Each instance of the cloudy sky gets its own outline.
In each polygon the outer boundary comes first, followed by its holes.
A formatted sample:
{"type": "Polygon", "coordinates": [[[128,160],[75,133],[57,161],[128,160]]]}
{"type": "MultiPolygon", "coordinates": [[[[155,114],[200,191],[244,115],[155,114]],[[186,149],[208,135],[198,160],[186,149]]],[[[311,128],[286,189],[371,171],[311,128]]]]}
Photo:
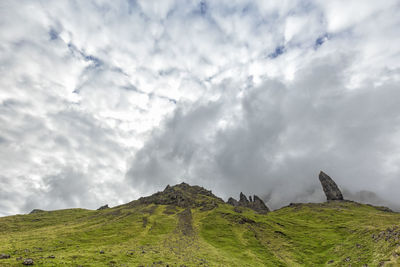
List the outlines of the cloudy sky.
{"type": "Polygon", "coordinates": [[[28,1],[2,0],[0,5],[0,216],[28,212],[33,208],[54,209],[74,207],[95,208],[107,203],[111,206],[124,203],[182,181],[207,187],[225,199],[243,193],[261,195],[273,209],[292,202],[325,200],[317,176],[321,169],[332,176],[349,197],[370,196],[370,202],[388,201],[400,204],[400,48],[400,2],[395,0],[323,1],[241,1],[237,0],[205,1],[176,0],[144,1],[28,1]]]}

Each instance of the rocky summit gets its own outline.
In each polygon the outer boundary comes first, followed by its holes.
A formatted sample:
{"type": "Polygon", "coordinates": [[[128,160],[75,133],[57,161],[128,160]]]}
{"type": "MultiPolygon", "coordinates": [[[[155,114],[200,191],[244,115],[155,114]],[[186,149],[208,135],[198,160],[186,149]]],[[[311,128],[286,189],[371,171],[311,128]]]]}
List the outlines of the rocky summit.
{"type": "Polygon", "coordinates": [[[321,171],[319,175],[319,179],[323,188],[323,190],[326,196],[328,201],[337,200],[343,200],[343,196],[337,185],[333,180],[332,178],[322,171],[321,171]]]}
{"type": "Polygon", "coordinates": [[[159,192],[147,197],[143,197],[138,199],[137,201],[133,201],[132,204],[147,204],[168,205],[172,205],[184,208],[188,208],[201,207],[204,209],[211,209],[216,207],[220,204],[224,204],[224,201],[220,198],[214,195],[211,191],[199,186],[191,186],[186,183],[182,183],[177,185],[173,186],[168,185],[163,191],[159,192]]]}

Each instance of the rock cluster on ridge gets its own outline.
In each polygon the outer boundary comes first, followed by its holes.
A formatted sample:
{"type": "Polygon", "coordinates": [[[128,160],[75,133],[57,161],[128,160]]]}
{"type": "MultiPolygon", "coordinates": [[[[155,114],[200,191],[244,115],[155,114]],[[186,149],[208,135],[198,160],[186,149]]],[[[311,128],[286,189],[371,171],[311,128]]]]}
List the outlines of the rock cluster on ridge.
{"type": "Polygon", "coordinates": [[[249,196],[249,200],[241,191],[239,201],[238,201],[231,197],[228,199],[227,203],[233,206],[238,207],[246,207],[254,210],[258,212],[259,213],[266,213],[270,211],[262,199],[255,195],[253,197],[249,196]]]}
{"type": "MultiPolygon", "coordinates": [[[[187,208],[201,207],[202,210],[209,210],[214,208],[221,204],[225,203],[222,199],[216,196],[210,191],[198,186],[191,186],[185,183],[183,183],[173,186],[166,185],[168,186],[164,190],[147,197],[142,197],[135,201],[131,202],[132,205],[139,204],[148,204],[171,205],[187,208]]],[[[240,200],[238,201],[230,197],[227,203],[237,207],[246,207],[254,210],[259,213],[266,213],[270,211],[268,207],[265,204],[258,196],[254,195],[252,199],[250,195],[250,200],[242,193],[240,193],[240,200]]]]}
{"type": "Polygon", "coordinates": [[[319,175],[319,179],[323,188],[323,190],[326,196],[328,201],[335,200],[343,200],[343,196],[337,185],[332,179],[331,177],[330,177],[322,171],[321,171],[319,175]]]}

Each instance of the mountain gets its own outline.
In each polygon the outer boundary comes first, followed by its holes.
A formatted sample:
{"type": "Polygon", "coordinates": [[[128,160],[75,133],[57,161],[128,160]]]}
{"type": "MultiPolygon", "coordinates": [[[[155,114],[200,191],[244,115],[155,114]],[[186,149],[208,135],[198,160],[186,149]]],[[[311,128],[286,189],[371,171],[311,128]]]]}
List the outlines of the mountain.
{"type": "MultiPolygon", "coordinates": [[[[242,193],[239,201],[226,203],[211,192],[199,186],[193,186],[183,183],[173,186],[168,186],[162,191],[120,206],[110,208],[106,205],[97,210],[73,209],[50,211],[36,210],[30,214],[4,217],[0,218],[0,266],[19,266],[32,263],[38,266],[236,266],[398,266],[400,262],[400,214],[383,207],[377,207],[344,200],[329,200],[324,203],[297,203],[271,212],[261,200],[255,197],[249,200],[242,193]]],[[[338,196],[339,187],[324,174],[320,174],[329,186],[323,190],[328,190],[328,194],[338,196]]]]}
{"type": "Polygon", "coordinates": [[[400,211],[400,205],[387,200],[378,195],[374,192],[369,191],[365,190],[354,192],[344,189],[343,190],[343,196],[347,199],[349,199],[360,203],[376,205],[381,206],[386,206],[395,211],[398,212],[400,211]]]}

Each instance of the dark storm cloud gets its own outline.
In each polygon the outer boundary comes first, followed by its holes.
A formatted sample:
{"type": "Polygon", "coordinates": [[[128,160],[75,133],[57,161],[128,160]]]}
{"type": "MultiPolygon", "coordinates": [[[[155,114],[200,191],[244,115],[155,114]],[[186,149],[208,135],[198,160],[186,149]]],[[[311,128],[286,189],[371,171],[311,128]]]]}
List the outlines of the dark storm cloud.
{"type": "Polygon", "coordinates": [[[85,196],[88,200],[84,201],[84,205],[96,207],[94,206],[99,203],[95,196],[90,191],[92,183],[85,174],[73,169],[69,167],[65,167],[64,169],[60,169],[59,172],[54,175],[43,177],[41,188],[33,189],[26,198],[26,201],[22,210],[29,211],[36,208],[41,209],[50,210],[62,208],[82,207],[82,201],[85,196]]]}
{"type": "MultiPolygon", "coordinates": [[[[175,112],[173,117],[165,123],[165,131],[160,132],[156,131],[146,146],[136,153],[134,162],[127,174],[131,179],[132,186],[141,188],[143,190],[148,190],[148,187],[163,186],[169,183],[173,183],[190,176],[190,167],[198,167],[192,165],[193,160],[199,160],[200,149],[204,149],[208,142],[207,138],[207,134],[211,132],[215,118],[218,114],[220,110],[220,103],[213,102],[191,108],[190,112],[185,112],[179,107],[175,112]]],[[[201,162],[196,163],[201,165],[201,162]]],[[[207,177],[202,178],[207,179],[207,177]]]]}
{"type": "MultiPolygon", "coordinates": [[[[276,208],[294,201],[320,201],[324,199],[317,177],[319,171],[323,170],[332,175],[340,186],[354,192],[364,190],[372,190],[382,194],[400,186],[399,171],[388,173],[387,160],[396,155],[398,149],[395,142],[400,129],[400,107],[398,103],[400,92],[396,84],[390,82],[377,87],[369,86],[353,91],[345,89],[344,70],[352,63],[339,55],[336,59],[326,58],[315,60],[306,68],[300,70],[296,80],[289,86],[273,80],[264,82],[261,86],[246,89],[241,99],[232,99],[228,101],[225,97],[215,101],[187,108],[183,112],[180,108],[137,154],[131,165],[127,178],[133,185],[160,189],[168,183],[176,183],[182,181],[203,185],[216,190],[225,197],[232,195],[236,196],[240,191],[264,195],[271,207],[276,208]],[[218,122],[228,114],[235,115],[228,126],[218,129],[218,122]]],[[[398,195],[391,195],[390,200],[400,202],[398,195]]]]}

